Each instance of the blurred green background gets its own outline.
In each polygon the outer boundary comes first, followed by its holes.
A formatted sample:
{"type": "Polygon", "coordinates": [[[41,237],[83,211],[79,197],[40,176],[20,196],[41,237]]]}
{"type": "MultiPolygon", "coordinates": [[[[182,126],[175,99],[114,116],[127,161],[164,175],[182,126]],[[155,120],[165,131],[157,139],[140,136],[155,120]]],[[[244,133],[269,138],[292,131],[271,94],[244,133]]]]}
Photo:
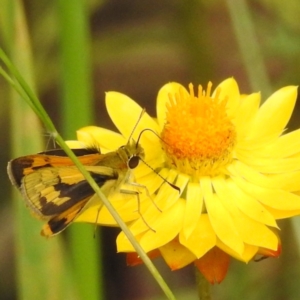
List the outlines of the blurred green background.
{"type": "MultiPolygon", "coordinates": [[[[210,80],[216,85],[227,77],[234,77],[238,82],[242,93],[249,93],[260,90],[264,99],[273,91],[285,85],[298,85],[300,77],[300,4],[298,0],[250,0],[246,2],[237,0],[220,1],[170,0],[153,1],[147,0],[57,0],[53,1],[39,0],[0,0],[0,45],[15,62],[20,71],[31,82],[47,111],[66,139],[74,138],[76,127],[93,124],[114,129],[104,106],[105,92],[113,90],[124,93],[134,99],[154,117],[156,96],[160,87],[169,81],[177,81],[185,85],[191,82],[204,85],[210,80]]],[[[6,173],[7,162],[13,157],[43,151],[49,139],[46,132],[39,126],[29,109],[24,120],[25,110],[18,101],[5,81],[0,77],[0,113],[1,143],[0,162],[1,166],[0,179],[2,198],[0,206],[0,299],[105,299],[114,300],[165,299],[164,295],[144,266],[126,267],[125,254],[116,254],[115,239],[119,230],[111,228],[100,228],[93,237],[93,226],[85,224],[74,224],[63,234],[47,241],[38,235],[43,223],[33,219],[28,227],[22,223],[21,216],[32,218],[18,194],[13,201],[12,189],[6,173]],[[21,141],[25,135],[29,145],[23,147],[21,141]],[[26,130],[26,135],[18,130],[26,130]],[[27,259],[28,251],[32,256],[27,259]]],[[[213,299],[231,300],[236,299],[299,299],[300,290],[299,231],[299,220],[280,222],[283,253],[279,259],[268,259],[257,263],[251,262],[247,265],[233,260],[227,276],[220,285],[212,287],[213,299]]],[[[193,265],[172,273],[161,259],[157,259],[155,263],[177,298],[187,300],[197,298],[193,265]]],[[[299,127],[299,102],[289,126],[289,130],[299,127]]]]}

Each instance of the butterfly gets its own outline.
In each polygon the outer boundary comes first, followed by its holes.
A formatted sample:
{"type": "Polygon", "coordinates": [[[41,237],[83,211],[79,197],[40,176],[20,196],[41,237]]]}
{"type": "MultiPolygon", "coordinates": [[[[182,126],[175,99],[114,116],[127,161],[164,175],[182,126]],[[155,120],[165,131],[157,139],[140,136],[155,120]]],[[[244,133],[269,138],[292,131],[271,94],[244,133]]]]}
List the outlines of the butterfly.
{"type": "MultiPolygon", "coordinates": [[[[59,233],[67,227],[84,209],[92,197],[95,193],[84,177],[64,151],[60,149],[55,149],[36,154],[21,157],[11,160],[8,164],[8,174],[11,181],[20,191],[27,205],[34,215],[40,219],[47,221],[41,232],[42,235],[48,237],[59,233]]],[[[130,172],[138,166],[140,159],[144,159],[144,149],[139,145],[133,141],[121,147],[115,151],[103,154],[97,149],[73,149],[74,153],[101,189],[102,192],[108,197],[110,193],[119,189],[122,183],[128,183],[130,172]]],[[[120,190],[121,193],[137,194],[137,191],[120,190]]]]}
{"type": "MultiPolygon", "coordinates": [[[[61,232],[79,216],[87,206],[95,193],[89,184],[70,158],[65,153],[62,149],[56,149],[21,157],[9,161],[7,169],[9,178],[13,185],[17,187],[25,200],[26,204],[34,215],[38,218],[48,222],[42,228],[41,234],[47,237],[55,235],[61,232]]],[[[131,184],[137,187],[143,187],[147,190],[145,186],[130,181],[131,175],[131,171],[139,165],[140,160],[144,159],[144,150],[139,143],[134,141],[131,137],[145,110],[143,110],[131,134],[127,143],[115,151],[103,154],[98,148],[78,149],[73,149],[74,153],[90,174],[107,198],[111,193],[116,191],[127,194],[136,195],[138,198],[138,211],[142,218],[143,218],[139,210],[139,192],[132,190],[125,190],[121,188],[122,184],[131,184]]]]}

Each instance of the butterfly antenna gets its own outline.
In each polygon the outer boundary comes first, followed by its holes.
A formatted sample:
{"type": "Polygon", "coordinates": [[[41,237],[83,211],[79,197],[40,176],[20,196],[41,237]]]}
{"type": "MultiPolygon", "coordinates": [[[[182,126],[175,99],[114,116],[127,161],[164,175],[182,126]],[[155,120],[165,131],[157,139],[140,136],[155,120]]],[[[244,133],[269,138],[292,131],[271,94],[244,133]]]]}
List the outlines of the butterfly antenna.
{"type": "Polygon", "coordinates": [[[139,158],[141,161],[155,173],[166,183],[171,187],[179,192],[180,195],[181,191],[179,187],[174,184],[173,184],[170,182],[156,171],[147,163],[141,158],[139,158]]]}
{"type": "Polygon", "coordinates": [[[149,131],[151,132],[159,139],[165,144],[167,143],[153,130],[149,128],[146,128],[142,130],[139,135],[137,141],[137,145],[139,144],[139,140],[140,140],[142,135],[145,131],[149,131]]]}
{"type": "Polygon", "coordinates": [[[135,132],[136,128],[140,121],[143,115],[146,111],[146,110],[144,107],[143,110],[142,110],[138,119],[134,126],[132,131],[128,139],[127,145],[128,144],[129,144],[134,132],[135,132]]]}
{"type": "MultiPolygon", "coordinates": [[[[166,183],[170,186],[176,190],[180,193],[181,192],[180,188],[175,185],[171,183],[158,173],[147,163],[141,158],[139,159],[154,172],[166,183]]],[[[165,143],[161,137],[154,131],[152,129],[146,128],[147,129],[143,129],[140,133],[137,140],[136,147],[137,147],[142,135],[145,131],[149,131],[153,133],[155,135],[164,143],[165,143]]]]}

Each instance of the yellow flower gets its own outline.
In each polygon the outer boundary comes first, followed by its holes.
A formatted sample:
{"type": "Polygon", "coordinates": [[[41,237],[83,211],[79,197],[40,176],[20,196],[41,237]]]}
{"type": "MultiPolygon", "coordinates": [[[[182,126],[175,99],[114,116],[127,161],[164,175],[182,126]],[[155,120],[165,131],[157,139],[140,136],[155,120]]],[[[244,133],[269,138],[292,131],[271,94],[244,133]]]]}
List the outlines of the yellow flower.
{"type": "MultiPolygon", "coordinates": [[[[172,269],[177,269],[193,262],[211,282],[220,282],[225,276],[230,256],[245,262],[253,259],[255,255],[276,256],[280,254],[280,240],[277,234],[277,219],[290,217],[300,213],[300,129],[287,134],[283,133],[293,111],[297,95],[297,88],[293,86],[284,87],[270,96],[264,104],[260,106],[260,94],[241,95],[236,81],[231,78],[224,81],[212,92],[212,83],[208,84],[205,91],[200,85],[195,93],[191,84],[188,91],[178,83],[169,83],[162,87],[157,97],[157,121],[146,115],[139,124],[132,138],[136,140],[141,129],[150,128],[157,136],[150,131],[143,132],[140,142],[145,151],[145,162],[155,169],[164,179],[180,188],[180,194],[143,163],[135,172],[135,180],[148,188],[151,196],[143,195],[141,199],[141,211],[143,219],[138,216],[136,199],[112,200],[138,241],[146,252],[158,251],[172,269]]],[[[89,128],[79,132],[78,139],[86,144],[92,143],[111,151],[126,142],[142,109],[133,100],[122,94],[111,92],[106,96],[106,103],[110,116],[122,135],[102,129],[89,128]]],[[[135,251],[123,232],[117,238],[118,251],[123,252],[135,251]]],[[[113,221],[109,220],[109,214],[102,208],[99,219],[100,224],[113,225],[113,221]]],[[[77,220],[81,221],[95,221],[95,210],[90,209],[77,220]]]]}

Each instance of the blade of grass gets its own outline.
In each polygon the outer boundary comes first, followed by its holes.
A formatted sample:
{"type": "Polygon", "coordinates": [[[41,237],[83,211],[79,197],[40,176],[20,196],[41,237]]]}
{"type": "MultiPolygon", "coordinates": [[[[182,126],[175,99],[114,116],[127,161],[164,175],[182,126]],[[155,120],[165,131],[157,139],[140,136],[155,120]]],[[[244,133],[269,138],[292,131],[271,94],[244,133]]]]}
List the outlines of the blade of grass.
{"type": "MultiPolygon", "coordinates": [[[[54,299],[58,297],[73,297],[74,293],[70,286],[71,273],[67,269],[61,238],[45,242],[40,236],[38,230],[40,223],[32,217],[20,199],[20,194],[14,193],[13,198],[13,202],[15,217],[15,243],[17,292],[20,299],[54,299]],[[57,276],[52,276],[54,272],[57,276]]],[[[5,37],[6,45],[10,51],[16,62],[25,75],[28,81],[33,85],[33,81],[31,51],[26,22],[24,16],[24,12],[20,1],[11,2],[7,1],[1,6],[1,19],[5,21],[5,26],[2,27],[2,32],[5,37]]],[[[11,137],[12,147],[11,152],[13,157],[36,152],[42,150],[42,138],[40,126],[36,116],[28,106],[14,90],[13,86],[10,95],[10,103],[11,137]]],[[[12,83],[12,79],[8,78],[12,83]]],[[[18,84],[17,87],[21,90],[18,84]]]]}
{"type": "Polygon", "coordinates": [[[236,0],[226,0],[232,23],[234,31],[242,57],[244,66],[245,66],[251,87],[255,91],[261,91],[267,95],[271,95],[271,86],[270,82],[264,62],[261,51],[255,32],[254,26],[246,0],[234,1],[236,0]]]}
{"type": "MultiPolygon", "coordinates": [[[[93,123],[93,114],[92,87],[91,69],[89,55],[90,50],[89,45],[89,33],[86,6],[85,8],[86,1],[82,0],[75,1],[71,0],[57,0],[57,9],[60,32],[60,48],[62,83],[61,113],[62,131],[64,136],[68,138],[73,138],[75,133],[79,128],[93,123]]],[[[104,299],[105,296],[102,273],[101,256],[101,250],[99,238],[94,239],[94,226],[88,225],[82,226],[72,226],[67,230],[70,240],[70,249],[72,254],[78,288],[82,299],[104,299]]]]}

